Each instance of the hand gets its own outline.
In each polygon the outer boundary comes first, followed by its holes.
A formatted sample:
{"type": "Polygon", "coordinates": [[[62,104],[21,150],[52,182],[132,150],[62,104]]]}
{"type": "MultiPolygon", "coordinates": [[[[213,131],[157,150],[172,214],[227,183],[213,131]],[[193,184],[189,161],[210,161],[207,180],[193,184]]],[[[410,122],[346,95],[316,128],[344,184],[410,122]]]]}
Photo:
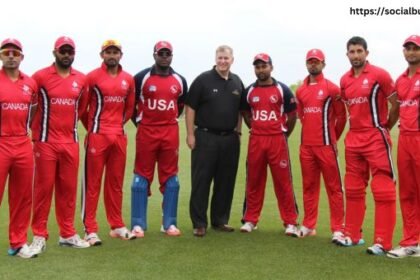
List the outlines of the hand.
{"type": "Polygon", "coordinates": [[[193,134],[189,135],[187,135],[187,137],[186,142],[188,147],[192,150],[195,148],[195,144],[196,140],[195,139],[195,135],[193,134]]]}

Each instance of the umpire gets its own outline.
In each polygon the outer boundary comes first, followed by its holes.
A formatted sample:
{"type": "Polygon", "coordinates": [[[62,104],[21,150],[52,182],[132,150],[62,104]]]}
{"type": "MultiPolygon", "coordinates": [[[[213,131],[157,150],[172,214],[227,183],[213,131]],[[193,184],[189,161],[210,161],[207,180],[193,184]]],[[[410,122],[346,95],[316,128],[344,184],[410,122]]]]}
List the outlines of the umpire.
{"type": "Polygon", "coordinates": [[[244,88],[242,81],[238,76],[229,71],[234,59],[232,48],[223,44],[216,49],[216,64],[212,69],[201,74],[192,82],[186,101],[187,144],[192,151],[191,158],[192,166],[191,170],[192,186],[190,201],[190,215],[193,225],[193,234],[198,237],[203,237],[206,233],[208,223],[207,212],[211,182],[214,181],[213,193],[211,201],[210,219],[212,228],[219,231],[228,232],[233,232],[234,228],[228,225],[239,158],[241,127],[242,120],[239,116],[240,102],[244,88]]]}

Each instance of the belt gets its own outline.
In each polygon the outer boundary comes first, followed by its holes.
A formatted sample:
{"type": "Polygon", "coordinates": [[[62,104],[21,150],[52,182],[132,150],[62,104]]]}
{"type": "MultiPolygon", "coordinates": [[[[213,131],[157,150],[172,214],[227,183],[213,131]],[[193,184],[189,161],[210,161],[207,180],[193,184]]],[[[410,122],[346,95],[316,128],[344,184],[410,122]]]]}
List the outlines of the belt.
{"type": "Polygon", "coordinates": [[[209,133],[221,136],[231,135],[230,134],[234,133],[234,130],[221,130],[213,129],[202,127],[197,127],[197,130],[203,131],[209,133]]]}

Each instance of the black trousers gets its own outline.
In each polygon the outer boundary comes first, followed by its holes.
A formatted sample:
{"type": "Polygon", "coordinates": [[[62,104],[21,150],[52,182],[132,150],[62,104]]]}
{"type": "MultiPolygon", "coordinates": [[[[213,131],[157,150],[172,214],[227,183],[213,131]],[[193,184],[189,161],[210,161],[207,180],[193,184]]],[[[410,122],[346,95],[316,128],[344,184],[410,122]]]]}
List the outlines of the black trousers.
{"type": "Polygon", "coordinates": [[[195,133],[196,141],[195,147],[192,151],[191,158],[192,166],[191,170],[192,186],[190,201],[190,215],[192,222],[194,228],[203,227],[207,228],[208,224],[207,212],[211,184],[213,180],[213,192],[211,200],[211,207],[210,214],[211,224],[215,226],[225,224],[229,221],[232,202],[239,159],[240,147],[239,136],[234,132],[227,135],[220,135],[196,129],[195,133]]]}

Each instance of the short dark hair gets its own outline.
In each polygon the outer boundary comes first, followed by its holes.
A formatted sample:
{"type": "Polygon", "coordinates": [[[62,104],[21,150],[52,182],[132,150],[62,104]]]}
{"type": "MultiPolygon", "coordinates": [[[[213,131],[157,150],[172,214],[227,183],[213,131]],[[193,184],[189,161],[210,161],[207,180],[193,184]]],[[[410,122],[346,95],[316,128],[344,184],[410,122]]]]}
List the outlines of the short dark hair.
{"type": "Polygon", "coordinates": [[[367,50],[367,43],[365,39],[359,36],[354,36],[348,40],[347,45],[347,50],[348,50],[350,45],[360,45],[365,49],[363,50],[367,50]]]}

